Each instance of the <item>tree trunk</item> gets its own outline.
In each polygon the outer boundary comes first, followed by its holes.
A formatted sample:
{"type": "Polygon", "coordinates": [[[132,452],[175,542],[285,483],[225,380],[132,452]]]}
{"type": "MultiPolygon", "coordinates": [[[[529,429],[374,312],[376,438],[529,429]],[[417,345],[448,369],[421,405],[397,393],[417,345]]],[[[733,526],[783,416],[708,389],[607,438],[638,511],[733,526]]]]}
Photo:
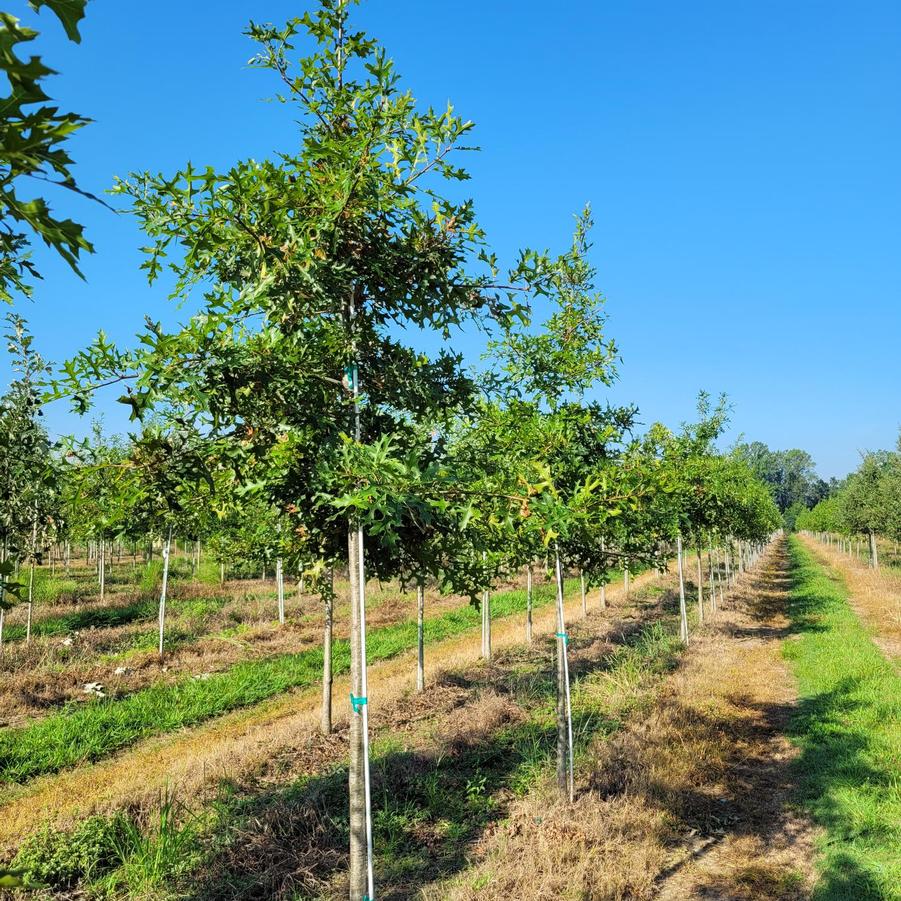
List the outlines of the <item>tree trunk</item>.
{"type": "Polygon", "coordinates": [[[483,592],[481,616],[482,620],[482,655],[484,659],[491,660],[491,622],[490,599],[490,591],[486,588],[483,592]]]}
{"type": "Polygon", "coordinates": [[[557,724],[557,780],[561,791],[567,792],[569,798],[572,803],[574,793],[573,750],[571,711],[567,648],[568,642],[565,625],[563,594],[563,576],[559,554],[555,554],[557,610],[557,702],[556,708],[557,724]]]}
{"type": "Polygon", "coordinates": [[[868,534],[870,557],[869,564],[874,570],[878,570],[879,566],[878,557],[878,552],[875,533],[871,530],[868,534]]]}
{"type": "Polygon", "coordinates": [[[170,526],[166,543],[163,548],[163,568],[161,593],[159,607],[159,640],[158,649],[160,662],[162,662],[164,657],[164,633],[165,625],[167,593],[172,529],[170,526]]]}
{"type": "Polygon", "coordinates": [[[100,600],[103,601],[105,597],[105,577],[106,573],[105,560],[105,540],[102,539],[99,543],[98,548],[99,585],[100,591],[100,600]]]}
{"type": "Polygon", "coordinates": [[[283,573],[283,563],[280,557],[276,560],[276,579],[278,606],[278,617],[280,625],[285,623],[285,599],[283,573]]]}
{"type": "Polygon", "coordinates": [[[421,581],[417,584],[417,667],[416,690],[421,693],[424,689],[424,587],[421,581]]]}
{"type": "Polygon", "coordinates": [[[683,551],[682,540],[681,535],[677,537],[677,555],[680,601],[680,637],[683,643],[687,644],[689,639],[686,602],[685,595],[683,563],[683,551]]]}
{"type": "Polygon", "coordinates": [[[225,580],[225,565],[224,561],[220,561],[220,586],[224,586],[225,580]]]}
{"type": "MultiPolygon", "coordinates": [[[[6,576],[0,580],[0,659],[3,655],[3,643],[4,631],[5,611],[3,605],[5,598],[5,592],[6,576]]],[[[8,536],[4,534],[4,539],[2,547],[0,547],[0,563],[5,563],[8,555],[8,536]]]]}
{"type": "Polygon", "coordinates": [[[35,518],[33,522],[31,554],[27,603],[26,644],[30,644],[31,638],[33,606],[33,595],[35,568],[37,546],[37,522],[35,518]]]}
{"type": "Polygon", "coordinates": [[[365,567],[362,529],[349,524],[348,537],[348,554],[350,585],[351,623],[351,691],[352,711],[350,733],[349,792],[350,837],[349,884],[351,899],[373,898],[371,820],[368,744],[368,709],[365,634],[365,567]]]}
{"type": "Polygon", "coordinates": [[[624,564],[624,593],[626,598],[630,597],[629,596],[630,590],[630,578],[629,561],[626,557],[624,564]]]}
{"type": "Polygon", "coordinates": [[[26,644],[30,644],[32,627],[33,603],[33,591],[35,567],[36,566],[33,558],[30,565],[29,578],[27,609],[26,636],[26,644]]]}
{"type": "Polygon", "coordinates": [[[696,546],[697,558],[698,599],[699,624],[703,624],[704,620],[703,585],[702,556],[700,544],[696,546]]]}
{"type": "Polygon", "coordinates": [[[587,607],[586,590],[584,573],[580,570],[579,576],[580,578],[580,583],[581,599],[583,616],[587,616],[587,607]]]}
{"type": "Polygon", "coordinates": [[[526,610],[526,634],[527,642],[531,643],[533,639],[532,630],[533,580],[533,573],[531,563],[527,568],[526,610]]]}
{"type": "Polygon", "coordinates": [[[709,580],[709,591],[712,615],[715,615],[716,611],[716,594],[714,568],[713,555],[713,551],[712,546],[708,545],[708,552],[709,580]]]}
{"type": "MultiPolygon", "coordinates": [[[[602,558],[602,579],[600,587],[600,605],[601,609],[606,609],[607,604],[606,595],[606,559],[602,558]]],[[[601,537],[601,549],[602,555],[605,551],[605,538],[601,537]]]]}
{"type": "Polygon", "coordinates": [[[334,570],[330,568],[327,575],[328,580],[324,587],[322,594],[325,618],[323,642],[323,687],[321,721],[321,732],[327,736],[332,730],[332,647],[334,596],[334,570]]]}

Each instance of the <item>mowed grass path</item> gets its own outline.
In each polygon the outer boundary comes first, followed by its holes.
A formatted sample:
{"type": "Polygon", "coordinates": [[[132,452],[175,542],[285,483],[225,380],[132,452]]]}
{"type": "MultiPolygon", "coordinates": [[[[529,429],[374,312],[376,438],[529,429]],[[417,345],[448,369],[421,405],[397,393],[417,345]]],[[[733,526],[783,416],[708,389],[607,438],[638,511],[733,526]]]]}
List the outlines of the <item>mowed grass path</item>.
{"type": "Polygon", "coordinates": [[[800,704],[792,725],[792,737],[802,749],[797,766],[802,802],[827,833],[821,845],[820,878],[813,896],[820,901],[844,899],[901,899],[901,678],[893,665],[884,658],[848,604],[848,593],[840,579],[819,564],[797,539],[790,539],[792,585],[789,611],[796,637],[783,645],[799,683],[800,704]]]}
{"type": "MultiPolygon", "coordinates": [[[[0,780],[19,784],[40,775],[58,772],[68,767],[99,760],[143,738],[195,725],[241,707],[253,705],[280,693],[313,684],[321,679],[323,656],[321,647],[242,663],[205,679],[187,677],[175,683],[154,685],[121,699],[99,699],[73,706],[31,725],[0,732],[0,780]]],[[[372,630],[366,638],[369,663],[387,659],[416,646],[417,630],[415,619],[372,630]]],[[[476,608],[466,605],[425,621],[424,637],[427,644],[449,638],[479,626],[480,614],[476,608]]],[[[492,619],[525,612],[525,592],[519,589],[492,595],[492,619]]],[[[350,670],[349,642],[341,639],[333,644],[333,671],[336,676],[350,670]]],[[[536,586],[532,604],[537,608],[553,602],[553,585],[536,586]]],[[[577,591],[578,580],[567,581],[566,594],[577,591]]]]}

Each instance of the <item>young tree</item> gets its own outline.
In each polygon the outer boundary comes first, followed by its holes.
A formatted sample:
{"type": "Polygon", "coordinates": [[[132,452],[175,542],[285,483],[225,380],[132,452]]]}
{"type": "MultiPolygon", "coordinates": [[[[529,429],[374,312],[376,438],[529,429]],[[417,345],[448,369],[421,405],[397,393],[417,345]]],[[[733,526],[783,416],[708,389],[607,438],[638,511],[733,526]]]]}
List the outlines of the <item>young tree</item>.
{"type": "MultiPolygon", "coordinates": [[[[371,39],[350,29],[345,0],[323,0],[317,9],[281,29],[252,24],[249,35],[261,46],[253,65],[274,72],[284,85],[282,99],[300,125],[299,144],[272,162],[243,161],[224,172],[187,168],[174,176],[140,174],[119,184],[151,240],[146,269],[153,280],[167,261],[174,273],[176,296],[202,289],[201,312],[172,335],[151,321],[138,351],[121,352],[102,339],[71,363],[60,384],[61,393],[73,392],[78,406],[101,384],[130,381],[122,400],[139,416],[160,405],[177,411],[181,420],[204,436],[239,481],[245,469],[275,462],[261,487],[273,505],[291,517],[291,527],[322,560],[340,559],[343,542],[350,575],[353,709],[350,758],[351,896],[372,895],[365,654],[364,558],[379,576],[397,572],[399,532],[418,533],[418,515],[440,503],[381,494],[385,471],[397,467],[418,493],[426,472],[435,485],[442,481],[430,463],[412,465],[408,452],[417,422],[452,416],[475,392],[456,355],[444,353],[432,360],[396,339],[401,325],[447,333],[467,320],[506,320],[521,308],[510,292],[497,287],[497,273],[470,204],[441,196],[442,183],[467,177],[451,160],[472,127],[450,110],[420,112],[409,94],[401,91],[391,61],[371,39]],[[318,46],[313,54],[294,63],[294,45],[304,34],[318,46]],[[488,268],[485,275],[470,274],[479,255],[488,268]]],[[[510,283],[525,280],[518,268],[510,283]]]]}
{"type": "MultiPolygon", "coordinates": [[[[38,536],[42,537],[55,509],[55,466],[47,433],[40,420],[42,415],[39,385],[47,370],[46,364],[33,348],[33,340],[22,317],[10,313],[6,318],[7,328],[5,335],[15,376],[6,394],[0,397],[0,652],[2,648],[5,611],[21,595],[22,583],[13,580],[15,562],[30,558],[33,563],[36,558],[38,536]]],[[[27,596],[29,624],[31,619],[31,578],[27,596]]]]}
{"type": "Polygon", "coordinates": [[[887,451],[866,454],[858,470],[848,478],[845,488],[839,495],[841,516],[852,532],[866,534],[869,544],[869,565],[876,570],[879,566],[877,536],[897,532],[899,519],[901,515],[901,495],[898,491],[900,462],[898,455],[887,451]]]}

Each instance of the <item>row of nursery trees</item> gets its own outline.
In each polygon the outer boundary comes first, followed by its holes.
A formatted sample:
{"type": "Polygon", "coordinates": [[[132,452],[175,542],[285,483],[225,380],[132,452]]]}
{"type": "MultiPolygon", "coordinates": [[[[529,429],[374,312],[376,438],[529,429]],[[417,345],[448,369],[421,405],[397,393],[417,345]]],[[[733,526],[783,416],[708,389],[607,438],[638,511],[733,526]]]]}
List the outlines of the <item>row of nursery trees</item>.
{"type": "MultiPolygon", "coordinates": [[[[483,609],[483,649],[490,656],[490,589],[500,580],[547,558],[557,580],[558,772],[562,790],[572,793],[572,745],[562,576],[565,568],[581,572],[587,586],[604,586],[612,569],[661,564],[685,545],[698,550],[699,602],[703,612],[701,550],[709,551],[708,591],[715,602],[714,547],[729,571],[750,564],[780,520],[770,493],[741,460],[714,450],[727,413],[702,395],[699,421],[676,434],[658,424],[638,436],[635,409],[591,401],[594,390],[615,380],[617,359],[588,257],[590,213],[578,215],[572,244],[561,254],[527,249],[503,272],[469,201],[449,186],[468,178],[456,162],[473,126],[451,110],[419,109],[380,46],[349,26],[346,0],[322,0],[316,10],[279,28],[251,24],[249,34],[259,47],[251,65],[274,73],[300,132],[297,145],[270,161],[239,161],[226,171],[188,167],[173,175],[137,173],[116,183],[146,235],[146,272],[153,283],[165,272],[173,296],[199,309],[184,325],[170,331],[149,318],[134,350],[99,339],[49,379],[20,320],[13,320],[20,376],[4,400],[0,468],[3,489],[4,605],[29,597],[9,558],[37,560],[46,544],[77,536],[103,549],[111,539],[196,538],[224,558],[252,532],[259,555],[316,580],[326,611],[325,728],[331,724],[329,656],[334,571],[347,573],[351,601],[350,897],[374,897],[369,789],[365,593],[368,578],[398,579],[421,597],[426,582],[468,596],[483,609]],[[89,439],[53,452],[38,421],[40,390],[85,412],[98,392],[115,385],[137,426],[128,441],[89,439]],[[414,334],[447,342],[461,332],[486,335],[486,363],[475,373],[450,349],[430,355],[404,341],[414,334]],[[31,429],[34,454],[26,459],[15,446],[31,429]],[[295,42],[313,42],[312,54],[295,61],[295,42]],[[29,493],[46,484],[39,501],[29,493]]],[[[160,646],[163,652],[166,580],[164,575],[160,614],[160,646]]],[[[681,599],[681,637],[689,639],[684,587],[681,599]]]]}
{"type": "Polygon", "coordinates": [[[901,539],[901,438],[894,451],[882,451],[867,453],[859,466],[834,493],[797,517],[795,526],[798,530],[816,534],[821,537],[839,543],[850,553],[860,554],[860,541],[865,539],[868,559],[871,567],[879,568],[878,538],[882,537],[897,542],[901,539]]]}

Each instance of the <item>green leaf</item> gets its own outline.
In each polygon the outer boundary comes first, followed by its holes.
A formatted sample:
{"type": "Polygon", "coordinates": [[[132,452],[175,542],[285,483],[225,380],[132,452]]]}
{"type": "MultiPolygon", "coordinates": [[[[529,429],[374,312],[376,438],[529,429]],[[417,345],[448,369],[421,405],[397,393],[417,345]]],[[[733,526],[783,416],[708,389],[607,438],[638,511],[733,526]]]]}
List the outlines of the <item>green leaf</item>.
{"type": "Polygon", "coordinates": [[[79,22],[84,18],[87,0],[30,0],[30,6],[37,12],[42,6],[46,6],[57,16],[64,28],[69,39],[80,44],[81,38],[78,27],[79,22]]]}

